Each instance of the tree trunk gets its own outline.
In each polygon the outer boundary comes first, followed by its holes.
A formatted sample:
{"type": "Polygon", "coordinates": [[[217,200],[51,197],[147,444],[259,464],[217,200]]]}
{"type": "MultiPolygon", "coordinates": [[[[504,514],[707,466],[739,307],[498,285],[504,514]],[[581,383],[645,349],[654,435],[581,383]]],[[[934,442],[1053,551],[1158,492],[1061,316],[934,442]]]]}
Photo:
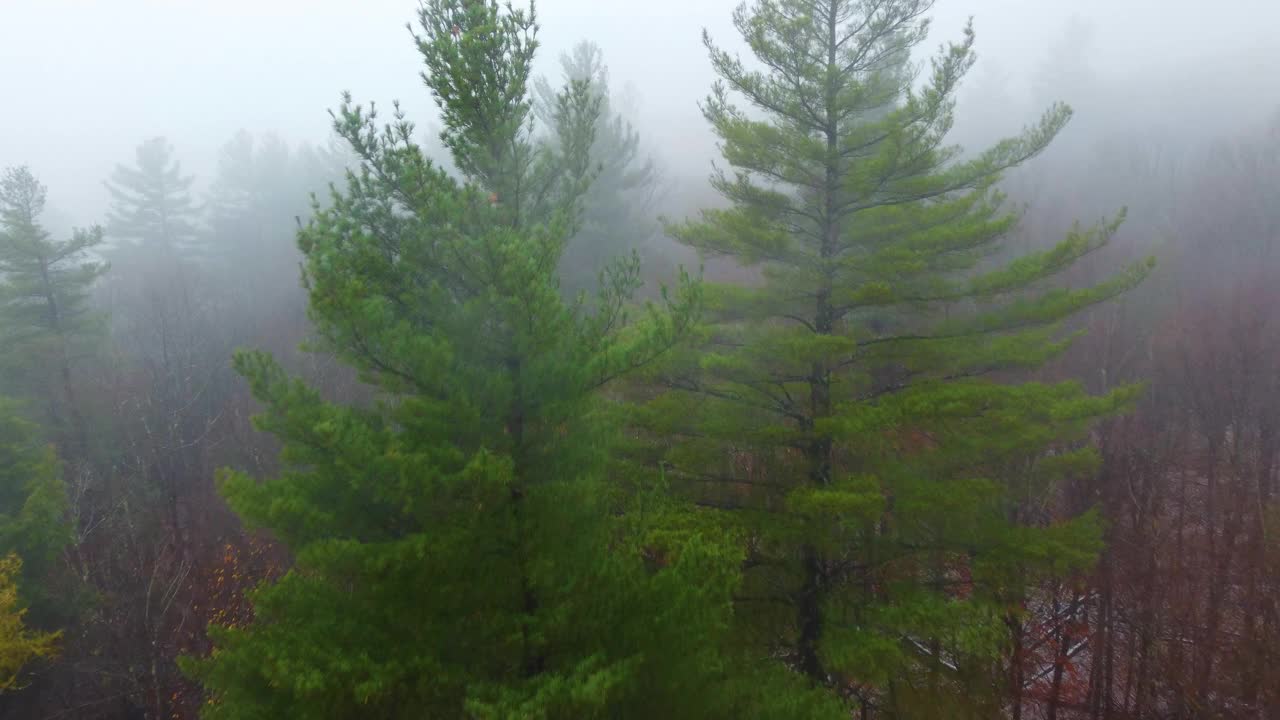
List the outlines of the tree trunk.
{"type": "Polygon", "coordinates": [[[1011,720],[1022,720],[1023,707],[1024,675],[1023,639],[1024,629],[1021,621],[1011,613],[1005,615],[1006,626],[1010,629],[1011,639],[1011,653],[1009,673],[1009,685],[1011,696],[1011,720]]]}
{"type": "Polygon", "coordinates": [[[811,545],[805,545],[801,551],[801,562],[804,579],[797,598],[796,609],[798,640],[797,645],[798,665],[801,672],[819,685],[825,685],[828,680],[819,655],[819,644],[822,636],[823,622],[821,605],[824,585],[820,562],[815,548],[811,545]]]}

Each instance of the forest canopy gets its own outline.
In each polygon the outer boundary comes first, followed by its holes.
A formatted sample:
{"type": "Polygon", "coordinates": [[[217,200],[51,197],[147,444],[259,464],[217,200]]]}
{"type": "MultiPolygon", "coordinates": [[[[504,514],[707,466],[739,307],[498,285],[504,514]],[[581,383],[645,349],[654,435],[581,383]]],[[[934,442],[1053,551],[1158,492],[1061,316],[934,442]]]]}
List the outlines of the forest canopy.
{"type": "Polygon", "coordinates": [[[97,183],[102,211],[75,216],[36,164],[0,160],[0,715],[19,717],[149,718],[1012,718],[1270,718],[1280,711],[1279,401],[1280,117],[1209,140],[1105,127],[1105,106],[1124,118],[1139,104],[1088,66],[1092,35],[1077,23],[1049,53],[1030,97],[1014,101],[1008,80],[983,72],[981,21],[936,28],[934,0],[749,0],[699,36],[711,80],[691,106],[716,155],[688,182],[630,84],[613,71],[610,45],[590,36],[558,53],[543,44],[567,18],[531,1],[420,0],[401,39],[419,98],[388,106],[337,86],[323,142],[239,129],[202,165],[188,136],[143,130],[97,183]]]}

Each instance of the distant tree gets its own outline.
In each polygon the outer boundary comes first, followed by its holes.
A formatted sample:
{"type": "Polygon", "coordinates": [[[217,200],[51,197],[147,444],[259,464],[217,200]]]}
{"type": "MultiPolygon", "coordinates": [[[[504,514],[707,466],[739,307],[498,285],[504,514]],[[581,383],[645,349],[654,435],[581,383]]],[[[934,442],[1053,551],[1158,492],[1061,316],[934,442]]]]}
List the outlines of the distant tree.
{"type": "Polygon", "coordinates": [[[63,443],[83,446],[85,430],[76,398],[72,374],[74,363],[102,330],[101,316],[91,311],[87,298],[91,287],[107,267],[89,256],[102,240],[101,228],[74,231],[70,240],[53,240],[38,221],[45,205],[46,191],[26,167],[7,169],[0,181],[0,361],[28,377],[43,375],[52,370],[56,377],[53,387],[45,385],[52,414],[63,435],[63,443]]]}
{"type": "MultiPolygon", "coordinates": [[[[591,41],[582,41],[560,59],[564,82],[583,82],[601,109],[595,125],[590,157],[595,176],[582,201],[583,212],[579,227],[562,254],[561,274],[564,285],[571,295],[581,290],[595,291],[599,270],[615,260],[642,250],[659,229],[654,212],[654,200],[657,192],[658,170],[653,160],[644,155],[640,136],[611,92],[608,71],[601,49],[591,41]]],[[[534,109],[539,120],[552,131],[551,138],[555,137],[557,92],[546,78],[538,78],[533,85],[534,109]]]]}
{"type": "Polygon", "coordinates": [[[307,179],[305,184],[309,193],[314,193],[322,203],[327,199],[329,186],[333,184],[342,182],[348,169],[359,165],[359,159],[342,137],[331,131],[324,144],[301,143],[297,149],[297,161],[301,169],[300,174],[307,179]]]}
{"type": "MultiPolygon", "coordinates": [[[[1280,329],[1274,309],[1280,301],[1280,207],[1270,201],[1280,189],[1280,137],[1272,126],[1208,144],[1156,148],[1155,157],[1134,167],[1132,147],[1121,139],[1095,160],[1108,179],[1092,190],[1101,196],[1129,186],[1146,198],[1140,215],[1148,242],[1161,244],[1162,270],[1126,301],[1122,312],[1094,314],[1091,332],[1067,355],[1067,372],[1093,372],[1102,383],[1140,379],[1149,386],[1135,414],[1106,424],[1098,434],[1104,460],[1100,473],[1064,488],[1063,495],[1099,499],[1107,521],[1108,544],[1097,570],[1075,593],[1082,601],[1082,621],[1071,639],[1072,658],[1068,668],[1087,681],[1087,687],[1051,686],[1039,697],[1041,716],[1088,701],[1087,711],[1100,717],[1268,717],[1280,709],[1280,574],[1276,574],[1277,470],[1280,464],[1280,329]]],[[[1028,667],[1023,675],[1032,679],[1041,668],[1028,667]]]]}
{"type": "Polygon", "coordinates": [[[585,82],[572,82],[555,98],[556,144],[539,147],[530,132],[529,68],[537,45],[533,13],[474,0],[429,0],[420,6],[417,42],[459,179],[426,159],[403,115],[381,128],[373,111],[344,101],[335,123],[362,161],[300,235],[311,313],[323,347],[357,368],[381,399],[367,408],[329,404],[262,353],[238,353],[235,363],[267,410],[257,423],[284,442],[285,473],[264,483],[235,472],[224,476],[224,495],[249,524],[271,529],[298,557],[294,570],[255,594],[252,624],[213,630],[217,650],[189,667],[211,692],[207,717],[417,718],[424,717],[704,717],[733,715],[718,687],[735,676],[719,649],[740,551],[654,495],[641,507],[604,479],[612,422],[595,389],[666,351],[692,321],[698,294],[689,283],[664,307],[652,306],[629,323],[628,298],[637,285],[637,263],[613,265],[591,311],[563,299],[555,274],[591,176],[590,149],[600,103],[585,82]]]}
{"type": "Polygon", "coordinates": [[[735,12],[735,25],[758,62],[750,65],[706,39],[719,81],[703,107],[729,166],[711,180],[732,206],[670,229],[680,241],[709,257],[724,256],[758,273],[751,285],[707,286],[708,320],[694,344],[655,377],[669,389],[639,414],[643,426],[667,439],[666,473],[700,504],[721,508],[723,522],[749,537],[748,571],[736,614],[740,635],[836,698],[853,700],[865,717],[995,717],[1005,692],[996,669],[1029,582],[1087,569],[1100,547],[1100,524],[1092,513],[1050,526],[1037,511],[1060,477],[1093,470],[1097,458],[1084,442],[1091,421],[1124,408],[1133,390],[1092,398],[1076,384],[1003,383],[1020,369],[1036,368],[1065,349],[1059,322],[1134,286],[1147,272],[1141,263],[1095,287],[1056,287],[1054,277],[1109,241],[1119,219],[1074,232],[1050,249],[997,266],[990,258],[1017,220],[994,187],[1002,172],[1037,155],[1068,121],[1070,109],[1057,104],[1025,132],[964,160],[946,141],[955,89],[973,62],[973,33],[941,50],[918,84],[909,52],[927,36],[929,0],[760,0],[735,12]]]}
{"type": "Polygon", "coordinates": [[[298,219],[308,214],[309,203],[307,191],[302,189],[295,175],[291,150],[280,138],[269,134],[260,140],[242,130],[222,149],[207,205],[211,254],[223,283],[248,303],[274,302],[280,296],[272,290],[297,291],[297,254],[295,237],[298,219]]]}
{"type": "Polygon", "coordinates": [[[251,250],[260,250],[267,240],[285,237],[287,245],[293,245],[299,216],[308,215],[310,208],[309,194],[324,187],[306,189],[308,178],[302,177],[301,158],[295,159],[295,154],[286,142],[274,134],[267,134],[258,139],[248,132],[240,131],[223,147],[207,205],[210,229],[220,243],[239,243],[251,250]]]}
{"type": "Polygon", "coordinates": [[[106,186],[112,197],[111,209],[108,216],[107,231],[111,237],[131,241],[150,250],[189,250],[199,236],[198,209],[190,193],[193,177],[182,174],[180,163],[173,156],[173,147],[161,136],[144,141],[136,150],[134,166],[117,165],[106,186]]]}
{"type": "Polygon", "coordinates": [[[0,560],[0,694],[21,688],[19,673],[31,660],[53,657],[56,653],[56,645],[61,633],[45,633],[33,632],[24,625],[25,611],[19,602],[16,581],[22,567],[21,559],[16,555],[10,554],[0,560]]]}
{"type": "MultiPolygon", "coordinates": [[[[111,408],[111,423],[90,423],[100,462],[88,468],[73,467],[65,474],[78,540],[69,556],[94,598],[92,609],[69,635],[66,655],[75,657],[73,679],[85,674],[105,679],[85,689],[77,684],[74,699],[103,709],[113,696],[152,718],[191,717],[203,701],[198,685],[180,675],[176,657],[208,648],[204,625],[256,579],[223,567],[227,547],[246,543],[239,522],[217,495],[213,480],[219,464],[252,467],[259,461],[275,466],[263,452],[271,441],[254,434],[248,418],[253,400],[227,361],[235,347],[268,342],[272,348],[293,347],[306,335],[305,294],[299,282],[296,217],[309,215],[308,190],[324,187],[335,162],[326,148],[295,149],[275,137],[243,134],[227,146],[197,233],[168,253],[164,247],[121,239],[112,256],[119,259],[93,300],[111,307],[111,340],[100,362],[87,367],[95,382],[82,389],[90,407],[111,408]]],[[[66,696],[53,683],[69,679],[56,673],[45,683],[11,702],[34,702],[33,693],[43,690],[50,698],[66,696]]]]}
{"type": "Polygon", "coordinates": [[[239,225],[246,217],[256,220],[266,204],[261,196],[270,186],[264,180],[260,155],[269,154],[276,160],[276,167],[287,166],[288,149],[277,136],[269,136],[261,143],[248,131],[240,130],[221,149],[218,159],[217,168],[206,205],[211,233],[227,242],[240,242],[252,246],[259,243],[261,234],[256,227],[244,228],[239,225]]]}
{"type": "Polygon", "coordinates": [[[332,183],[342,179],[344,155],[328,147],[301,146],[295,149],[273,133],[257,138],[243,130],[223,147],[207,204],[209,251],[221,286],[231,288],[243,301],[260,306],[264,303],[277,306],[302,295],[297,270],[300,257],[295,243],[299,223],[310,219],[312,194],[321,194],[332,183]]]}

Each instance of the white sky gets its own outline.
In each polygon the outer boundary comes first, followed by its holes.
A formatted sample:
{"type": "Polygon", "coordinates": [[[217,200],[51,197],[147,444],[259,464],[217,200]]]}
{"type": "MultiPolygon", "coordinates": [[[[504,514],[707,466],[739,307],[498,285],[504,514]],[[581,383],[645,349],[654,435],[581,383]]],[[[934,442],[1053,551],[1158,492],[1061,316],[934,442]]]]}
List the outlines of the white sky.
{"type": "MultiPolygon", "coordinates": [[[[49,185],[51,205],[99,214],[106,201],[101,184],[115,162],[132,160],[132,148],[144,138],[163,133],[174,143],[189,170],[207,173],[218,147],[237,130],[276,131],[291,140],[323,139],[328,127],[327,109],[336,106],[340,91],[350,89],[359,101],[401,99],[421,126],[431,121],[430,99],[418,80],[419,61],[404,25],[414,17],[417,0],[0,0],[0,166],[27,163],[49,185]]],[[[975,17],[981,63],[1011,74],[1011,95],[1025,95],[1028,75],[1040,66],[1073,15],[1091,24],[1096,34],[1091,62],[1118,78],[1145,78],[1182,94],[1186,108],[1198,108],[1211,83],[1228,82],[1255,96],[1258,107],[1280,106],[1280,77],[1273,73],[1280,50],[1272,49],[1280,21],[1279,0],[937,0],[933,44],[957,37],[967,15],[975,17]],[[1178,76],[1208,66],[1214,72],[1194,74],[1185,83],[1178,76]]],[[[637,125],[665,160],[699,173],[711,158],[710,139],[696,105],[714,80],[698,36],[705,25],[726,45],[735,40],[729,17],[736,0],[539,0],[538,9],[543,31],[542,69],[554,73],[557,54],[584,37],[603,46],[616,85],[631,84],[642,103],[637,125]]],[[[77,225],[98,219],[76,217],[77,225]]]]}

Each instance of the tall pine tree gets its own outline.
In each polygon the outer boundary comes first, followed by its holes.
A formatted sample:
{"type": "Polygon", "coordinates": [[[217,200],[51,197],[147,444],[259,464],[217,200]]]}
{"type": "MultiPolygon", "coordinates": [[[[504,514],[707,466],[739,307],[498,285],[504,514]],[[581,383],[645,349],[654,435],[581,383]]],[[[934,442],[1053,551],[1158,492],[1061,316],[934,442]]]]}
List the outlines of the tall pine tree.
{"type": "Polygon", "coordinates": [[[46,203],[46,189],[26,167],[8,168],[0,180],[0,362],[10,376],[21,380],[28,391],[34,388],[47,399],[50,414],[59,430],[64,449],[84,448],[87,433],[76,396],[73,367],[103,330],[100,316],[92,312],[87,299],[91,287],[107,268],[90,256],[103,239],[100,227],[74,231],[68,240],[54,240],[38,221],[46,203]]]}
{"type": "Polygon", "coordinates": [[[660,459],[696,502],[722,509],[723,522],[748,536],[747,570],[737,612],[741,635],[817,686],[881,717],[991,717],[999,714],[993,689],[1007,620],[1016,618],[1024,586],[1087,567],[1101,542],[1093,514],[1050,525],[1031,509],[1047,501],[1056,477],[1092,468],[1094,455],[1082,441],[1091,420],[1121,408],[1133,391],[1089,398],[1078,385],[1011,382],[1017,370],[1038,367],[1066,347],[1060,324],[1079,310],[1117,295],[1141,280],[1147,265],[1132,267],[1099,286],[1072,289],[1054,284],[1055,276],[1111,239],[1120,218],[1073,232],[1048,250],[1000,262],[1000,243],[1018,220],[995,188],[1002,172],[1037,155],[1068,121],[1070,110],[1058,104],[1020,135],[969,157],[946,143],[955,89],[973,62],[973,32],[941,50],[919,83],[908,54],[926,37],[929,0],[758,0],[733,16],[755,62],[742,60],[706,39],[719,81],[703,108],[731,169],[716,173],[712,182],[732,205],[670,229],[686,245],[758,270],[758,281],[744,286],[708,286],[701,339],[655,376],[666,389],[639,414],[640,423],[667,442],[660,459]]]}
{"type": "Polygon", "coordinates": [[[527,81],[537,42],[533,13],[476,0],[429,0],[420,6],[417,45],[427,66],[423,76],[444,117],[442,139],[462,177],[460,181],[426,159],[403,115],[381,128],[374,111],[345,101],[335,122],[362,162],[300,235],[311,314],[324,348],[355,367],[382,395],[371,408],[333,406],[260,353],[241,353],[234,361],[266,408],[258,426],[282,439],[287,471],[263,484],[235,472],[224,478],[224,492],[235,509],[253,525],[270,528],[296,553],[296,567],[280,581],[256,593],[253,624],[216,630],[217,651],[191,667],[210,691],[212,718],[629,717],[708,717],[733,712],[716,685],[734,678],[717,652],[741,553],[650,495],[646,504],[622,495],[603,477],[611,424],[595,390],[666,351],[690,324],[699,296],[689,283],[665,305],[629,312],[638,270],[633,262],[614,265],[591,311],[564,301],[555,276],[562,251],[576,228],[579,202],[591,179],[589,153],[599,105],[586,83],[571,83],[555,99],[557,143],[539,145],[532,135],[527,81]]]}

